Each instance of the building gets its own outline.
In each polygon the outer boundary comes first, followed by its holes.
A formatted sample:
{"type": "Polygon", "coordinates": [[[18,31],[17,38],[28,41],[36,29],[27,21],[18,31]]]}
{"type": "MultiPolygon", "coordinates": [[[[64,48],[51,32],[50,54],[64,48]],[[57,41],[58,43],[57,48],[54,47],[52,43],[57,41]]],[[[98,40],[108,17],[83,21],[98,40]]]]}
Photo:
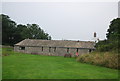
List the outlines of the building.
{"type": "Polygon", "coordinates": [[[47,55],[60,56],[64,56],[64,54],[72,54],[73,57],[78,51],[79,56],[81,54],[86,54],[94,50],[95,49],[94,47],[95,43],[94,42],[86,41],[78,41],[62,40],[46,40],[30,39],[26,39],[22,41],[16,44],[15,43],[14,50],[14,51],[19,52],[31,54],[40,54],[47,55]]]}

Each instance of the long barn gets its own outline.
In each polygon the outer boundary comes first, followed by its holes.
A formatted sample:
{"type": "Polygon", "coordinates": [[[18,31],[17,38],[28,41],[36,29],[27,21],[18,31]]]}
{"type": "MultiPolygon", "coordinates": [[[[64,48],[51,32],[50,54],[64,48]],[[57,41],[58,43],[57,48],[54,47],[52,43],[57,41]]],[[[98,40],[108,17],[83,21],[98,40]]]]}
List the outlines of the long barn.
{"type": "Polygon", "coordinates": [[[90,41],[78,41],[62,40],[47,40],[31,39],[26,39],[14,45],[14,51],[19,52],[31,54],[38,54],[47,55],[60,56],[64,56],[64,54],[72,54],[73,57],[77,52],[80,56],[80,54],[86,54],[94,50],[95,49],[94,45],[95,47],[95,43],[90,41]]]}

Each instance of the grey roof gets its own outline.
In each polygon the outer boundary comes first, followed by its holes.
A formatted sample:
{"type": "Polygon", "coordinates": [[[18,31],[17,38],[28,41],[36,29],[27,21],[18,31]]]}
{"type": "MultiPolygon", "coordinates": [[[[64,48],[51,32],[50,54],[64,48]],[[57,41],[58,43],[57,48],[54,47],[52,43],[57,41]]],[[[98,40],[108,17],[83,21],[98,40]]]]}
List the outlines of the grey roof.
{"type": "Polygon", "coordinates": [[[77,48],[87,48],[96,49],[94,47],[95,43],[91,41],[77,41],[63,40],[46,40],[32,39],[26,39],[14,45],[23,46],[43,46],[56,47],[64,47],[77,48]]]}

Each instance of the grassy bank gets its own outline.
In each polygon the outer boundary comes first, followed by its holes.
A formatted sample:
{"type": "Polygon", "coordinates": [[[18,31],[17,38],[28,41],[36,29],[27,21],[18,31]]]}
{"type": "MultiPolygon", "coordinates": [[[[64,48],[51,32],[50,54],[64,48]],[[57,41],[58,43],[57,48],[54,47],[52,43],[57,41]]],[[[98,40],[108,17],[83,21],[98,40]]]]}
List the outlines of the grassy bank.
{"type": "Polygon", "coordinates": [[[77,58],[77,61],[81,62],[95,65],[102,66],[115,69],[120,69],[119,67],[120,67],[118,63],[119,59],[120,60],[119,56],[120,58],[120,55],[116,53],[115,55],[115,52],[93,52],[93,53],[82,55],[77,58]]]}
{"type": "Polygon", "coordinates": [[[3,79],[117,79],[118,77],[118,70],[106,68],[105,67],[101,67],[88,64],[76,62],[76,59],[74,58],[66,58],[58,56],[51,56],[35,55],[19,53],[14,52],[9,49],[4,48],[2,53],[6,55],[3,55],[3,71],[2,75],[3,79]]]}

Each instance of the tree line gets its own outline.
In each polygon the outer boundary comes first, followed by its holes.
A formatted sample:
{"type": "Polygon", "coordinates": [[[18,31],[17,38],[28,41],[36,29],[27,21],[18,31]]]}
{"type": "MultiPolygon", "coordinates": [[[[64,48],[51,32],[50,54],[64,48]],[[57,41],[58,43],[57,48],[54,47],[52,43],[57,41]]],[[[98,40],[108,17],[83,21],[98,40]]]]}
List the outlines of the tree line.
{"type": "Polygon", "coordinates": [[[107,29],[106,38],[108,39],[101,41],[99,41],[96,45],[97,52],[98,51],[104,52],[108,51],[112,51],[119,52],[120,54],[120,18],[115,18],[117,19],[113,19],[110,23],[108,31],[107,29]]]}
{"type": "Polygon", "coordinates": [[[28,39],[38,39],[51,40],[51,36],[42,29],[40,27],[38,24],[25,24],[27,25],[19,24],[17,26],[17,23],[15,21],[11,20],[9,16],[8,15],[0,14],[0,20],[3,20],[1,21],[2,23],[2,44],[5,45],[13,45],[21,41],[21,40],[28,39]]]}

